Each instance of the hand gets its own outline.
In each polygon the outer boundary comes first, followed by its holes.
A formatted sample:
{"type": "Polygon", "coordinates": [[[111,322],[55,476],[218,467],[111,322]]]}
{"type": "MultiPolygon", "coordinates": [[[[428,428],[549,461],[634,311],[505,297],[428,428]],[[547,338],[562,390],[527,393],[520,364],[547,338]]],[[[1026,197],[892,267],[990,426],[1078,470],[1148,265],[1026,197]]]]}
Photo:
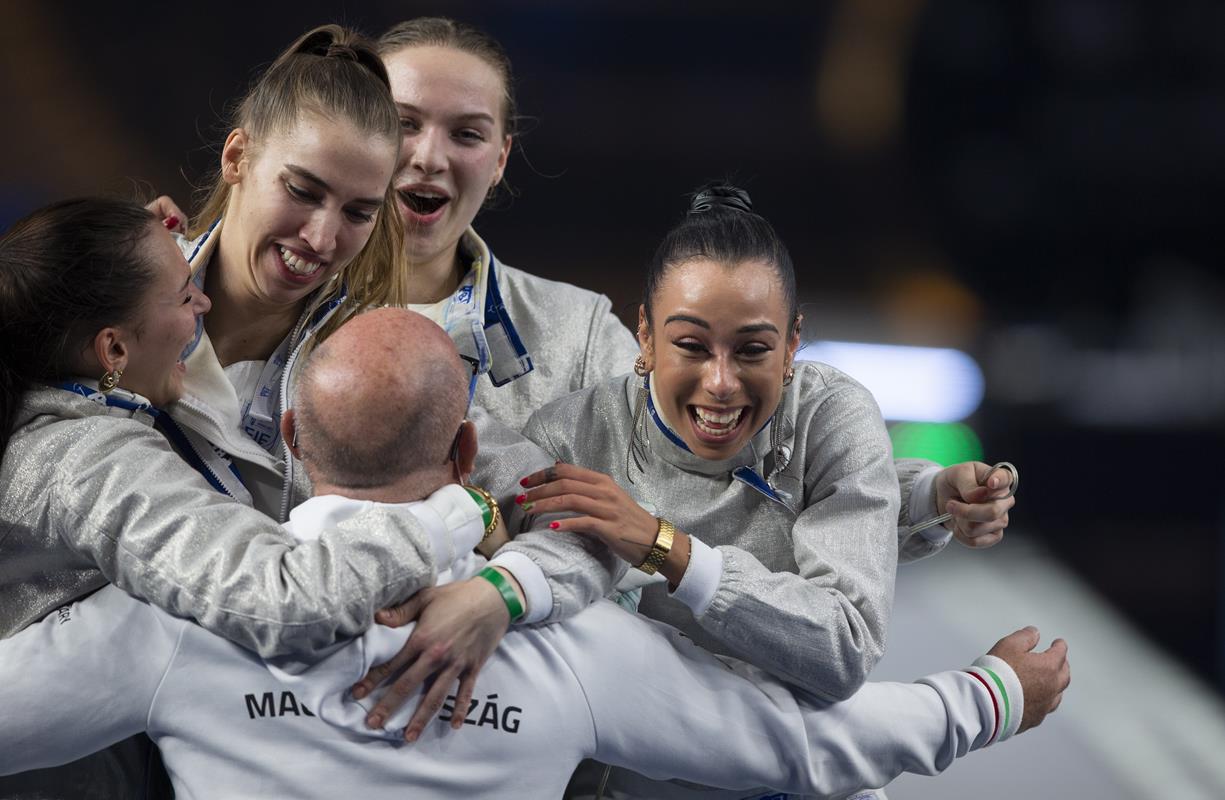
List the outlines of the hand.
{"type": "Polygon", "coordinates": [[[516,499],[526,513],[543,514],[570,512],[578,515],[549,523],[551,529],[596,535],[615,554],[632,565],[640,565],[649,554],[658,534],[659,521],[634,501],[609,475],[572,465],[559,462],[554,466],[529,475],[520,482],[527,490],[516,499]]]}
{"type": "Polygon", "coordinates": [[[476,551],[487,559],[491,559],[496,552],[505,544],[509,542],[511,538],[506,527],[504,514],[499,517],[497,525],[490,535],[481,541],[476,547],[476,551]]]}
{"type": "Polygon", "coordinates": [[[1009,496],[1011,473],[1004,468],[991,472],[992,467],[981,462],[965,462],[945,468],[936,478],[937,508],[940,513],[948,512],[953,514],[951,529],[955,538],[964,545],[973,548],[986,548],[999,543],[1009,522],[1008,512],[1015,504],[1015,497],[1009,496]]]}
{"type": "Polygon", "coordinates": [[[172,232],[186,235],[187,231],[186,225],[187,217],[184,213],[171,198],[165,195],[161,195],[146,205],[145,209],[153,212],[167,229],[172,232]]]}
{"type": "MultiPolygon", "coordinates": [[[[360,700],[398,671],[403,670],[366,719],[368,727],[378,728],[433,674],[435,679],[420,701],[405,731],[405,741],[415,742],[427,723],[435,717],[455,682],[460,681],[454,708],[466,709],[474,692],[477,675],[506,632],[510,619],[506,605],[496,588],[483,578],[474,578],[461,582],[423,589],[399,606],[376,613],[376,623],[398,628],[416,619],[418,625],[400,652],[389,662],[374,667],[352,690],[353,696],[360,700]]],[[[464,714],[455,714],[451,726],[457,729],[463,724],[464,714]]]]}
{"type": "Polygon", "coordinates": [[[1070,667],[1067,655],[1068,648],[1064,639],[1056,639],[1047,650],[1039,653],[1032,652],[1039,642],[1040,636],[1037,628],[1030,626],[1013,633],[998,641],[988,654],[1001,658],[1014,670],[1020,680],[1024,694],[1024,712],[1018,734],[1040,724],[1048,714],[1054,712],[1061,702],[1062,694],[1070,684],[1070,667]]]}

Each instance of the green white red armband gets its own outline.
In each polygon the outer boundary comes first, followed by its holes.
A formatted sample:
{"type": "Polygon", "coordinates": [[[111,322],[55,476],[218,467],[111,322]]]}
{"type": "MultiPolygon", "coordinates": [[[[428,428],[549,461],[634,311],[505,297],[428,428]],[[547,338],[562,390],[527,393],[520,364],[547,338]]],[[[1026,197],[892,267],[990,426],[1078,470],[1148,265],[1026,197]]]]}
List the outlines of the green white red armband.
{"type": "Polygon", "coordinates": [[[1000,658],[989,655],[984,655],[976,660],[966,671],[985,687],[990,694],[995,714],[993,732],[986,744],[988,745],[1011,738],[1019,729],[1024,711],[1024,699],[1023,690],[1019,680],[1012,668],[1000,658]]]}

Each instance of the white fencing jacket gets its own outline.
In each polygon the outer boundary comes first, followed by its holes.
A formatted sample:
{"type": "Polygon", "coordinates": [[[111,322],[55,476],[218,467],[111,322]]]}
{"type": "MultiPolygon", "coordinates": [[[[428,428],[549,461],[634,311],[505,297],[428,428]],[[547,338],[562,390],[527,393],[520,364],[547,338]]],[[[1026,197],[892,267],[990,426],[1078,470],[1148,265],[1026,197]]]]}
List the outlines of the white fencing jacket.
{"type": "MultiPolygon", "coordinates": [[[[579,760],[590,757],[656,778],[675,778],[729,788],[774,787],[781,791],[834,796],[883,785],[903,771],[935,775],[958,757],[1016,733],[1024,703],[1016,674],[1000,659],[985,656],[967,671],[933,674],[913,684],[869,683],[847,701],[831,703],[804,696],[753,667],[709,654],[674,630],[602,601],[568,621],[510,632],[479,675],[475,699],[468,709],[455,709],[452,699],[415,745],[397,741],[415,700],[380,732],[364,728],[365,707],[344,693],[370,666],[390,658],[412,629],[379,629],[328,652],[313,666],[282,663],[276,673],[254,654],[110,587],[62,609],[0,644],[0,774],[64,763],[143,730],[158,743],[180,798],[325,797],[359,793],[363,798],[558,797],[579,760]],[[462,729],[452,732],[448,720],[457,713],[465,717],[462,729]]],[[[291,527],[301,535],[369,504],[323,496],[295,509],[291,527]]]]}

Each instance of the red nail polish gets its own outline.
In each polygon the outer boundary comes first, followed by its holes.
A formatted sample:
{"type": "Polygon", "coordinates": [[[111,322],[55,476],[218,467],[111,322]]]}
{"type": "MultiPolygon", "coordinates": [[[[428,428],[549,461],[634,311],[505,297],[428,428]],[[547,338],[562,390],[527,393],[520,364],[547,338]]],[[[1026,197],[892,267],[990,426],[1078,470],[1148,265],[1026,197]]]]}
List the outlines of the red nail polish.
{"type": "Polygon", "coordinates": [[[172,230],[179,225],[180,221],[176,215],[170,215],[163,220],[163,224],[166,229],[172,230]]]}
{"type": "Polygon", "coordinates": [[[528,478],[524,477],[526,478],[521,479],[519,483],[522,487],[527,487],[529,483],[528,478]]]}
{"type": "Polygon", "coordinates": [[[526,494],[519,494],[515,499],[516,504],[523,504],[526,499],[526,494]]]}
{"type": "Polygon", "coordinates": [[[559,522],[555,521],[549,523],[550,528],[555,530],[559,528],[559,522]]]}

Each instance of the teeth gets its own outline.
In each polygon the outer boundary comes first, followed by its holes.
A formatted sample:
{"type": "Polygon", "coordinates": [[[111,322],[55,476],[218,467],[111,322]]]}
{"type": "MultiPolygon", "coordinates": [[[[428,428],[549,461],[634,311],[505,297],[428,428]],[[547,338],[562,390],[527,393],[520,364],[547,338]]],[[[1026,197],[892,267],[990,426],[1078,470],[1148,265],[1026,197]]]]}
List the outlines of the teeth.
{"type": "Polygon", "coordinates": [[[694,406],[695,421],[699,429],[711,435],[724,435],[737,425],[744,409],[741,408],[726,412],[717,412],[694,406]]]}
{"type": "Polygon", "coordinates": [[[310,275],[317,271],[321,267],[321,262],[312,262],[301,258],[286,248],[282,246],[280,250],[282,258],[291,271],[297,274],[305,276],[310,275]]]}

